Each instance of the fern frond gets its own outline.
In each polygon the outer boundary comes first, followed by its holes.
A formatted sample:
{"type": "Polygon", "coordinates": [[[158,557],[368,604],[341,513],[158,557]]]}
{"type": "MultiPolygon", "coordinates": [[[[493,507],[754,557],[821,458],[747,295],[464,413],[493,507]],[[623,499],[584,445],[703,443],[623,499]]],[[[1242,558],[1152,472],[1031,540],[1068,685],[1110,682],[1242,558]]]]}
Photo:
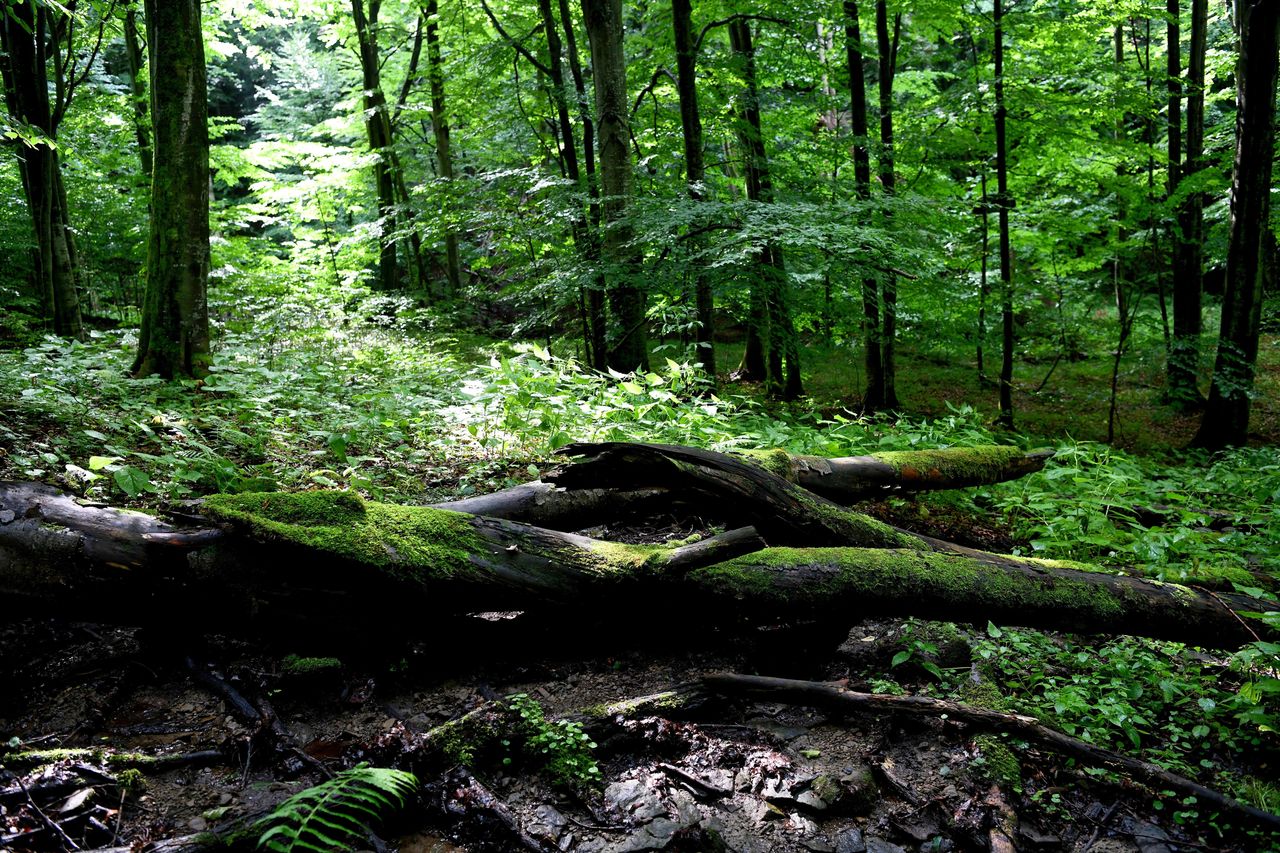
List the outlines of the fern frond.
{"type": "Polygon", "coordinates": [[[254,825],[261,831],[257,847],[279,853],[298,851],[314,851],[318,853],[351,849],[351,842],[367,834],[369,824],[375,822],[386,812],[403,806],[406,798],[416,791],[418,783],[414,774],[393,769],[362,766],[339,772],[334,778],[295,794],[254,825]]]}

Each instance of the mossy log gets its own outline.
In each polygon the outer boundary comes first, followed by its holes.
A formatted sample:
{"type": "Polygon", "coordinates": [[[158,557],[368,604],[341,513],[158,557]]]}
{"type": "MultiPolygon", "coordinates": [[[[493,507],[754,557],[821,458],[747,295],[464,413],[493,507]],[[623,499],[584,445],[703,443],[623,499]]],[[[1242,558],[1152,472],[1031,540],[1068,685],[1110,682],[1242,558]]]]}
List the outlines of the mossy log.
{"type": "MultiPolygon", "coordinates": [[[[509,521],[425,507],[405,507],[365,501],[350,492],[272,493],[210,496],[202,511],[220,526],[186,531],[140,513],[85,506],[43,487],[0,485],[0,552],[0,596],[9,604],[42,605],[63,614],[106,621],[171,622],[187,630],[250,628],[293,636],[364,634],[376,638],[407,632],[425,632],[450,616],[478,611],[560,609],[572,612],[661,612],[698,621],[815,619],[850,624],[865,615],[896,614],[1088,632],[1137,634],[1213,646],[1238,645],[1254,637],[1236,612],[1276,609],[1256,600],[1095,572],[1079,564],[1002,557],[964,549],[934,551],[927,540],[840,516],[824,500],[798,530],[774,522],[766,539],[744,528],[686,546],[624,545],[509,521]],[[859,541],[869,532],[893,547],[765,547],[767,539],[795,544],[818,531],[823,542],[859,541]]],[[[780,514],[795,514],[808,499],[782,488],[800,489],[766,474],[782,496],[780,514]]]]}

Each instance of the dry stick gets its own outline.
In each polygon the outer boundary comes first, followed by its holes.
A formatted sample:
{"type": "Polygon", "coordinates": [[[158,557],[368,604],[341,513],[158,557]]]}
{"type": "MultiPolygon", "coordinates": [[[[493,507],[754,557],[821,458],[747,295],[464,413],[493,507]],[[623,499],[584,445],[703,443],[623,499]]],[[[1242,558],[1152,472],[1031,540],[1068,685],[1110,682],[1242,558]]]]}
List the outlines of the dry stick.
{"type": "Polygon", "coordinates": [[[22,790],[31,808],[40,819],[47,827],[62,839],[69,849],[75,851],[80,849],[58,824],[50,818],[37,804],[19,775],[16,779],[19,786],[22,790]]]}
{"type": "Polygon", "coordinates": [[[1193,795],[1200,803],[1274,831],[1280,829],[1280,816],[1239,802],[1218,792],[1150,763],[1101,748],[1043,726],[1033,717],[973,707],[950,701],[917,696],[890,696],[855,692],[819,682],[734,674],[715,674],[703,678],[700,683],[706,689],[717,694],[767,696],[770,701],[783,701],[820,706],[853,713],[940,715],[999,732],[1009,733],[1091,764],[1115,770],[1157,789],[1171,789],[1181,795],[1193,795]]]}

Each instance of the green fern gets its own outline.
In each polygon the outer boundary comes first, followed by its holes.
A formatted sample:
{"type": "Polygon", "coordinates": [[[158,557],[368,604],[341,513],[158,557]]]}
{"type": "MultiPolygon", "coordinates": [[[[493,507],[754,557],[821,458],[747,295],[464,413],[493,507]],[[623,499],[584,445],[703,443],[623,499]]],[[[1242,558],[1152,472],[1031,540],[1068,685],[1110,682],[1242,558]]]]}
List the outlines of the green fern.
{"type": "Polygon", "coordinates": [[[369,824],[379,819],[384,812],[404,806],[406,797],[415,792],[419,781],[410,772],[361,765],[339,773],[335,777],[292,796],[254,825],[261,831],[257,847],[280,853],[295,851],[330,851],[350,849],[352,841],[365,835],[369,824]]]}

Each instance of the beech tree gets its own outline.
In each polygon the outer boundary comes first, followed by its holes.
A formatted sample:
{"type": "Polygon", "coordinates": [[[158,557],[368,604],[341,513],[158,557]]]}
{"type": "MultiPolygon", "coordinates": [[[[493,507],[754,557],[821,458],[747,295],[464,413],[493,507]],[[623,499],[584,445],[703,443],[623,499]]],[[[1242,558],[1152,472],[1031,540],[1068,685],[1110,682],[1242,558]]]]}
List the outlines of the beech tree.
{"type": "Polygon", "coordinates": [[[1259,0],[1237,4],[1240,51],[1236,69],[1237,89],[1237,128],[1231,192],[1231,218],[1226,280],[1217,353],[1208,404],[1194,444],[1213,449],[1246,443],[1255,371],[1258,352],[1263,289],[1275,135],[1275,104],[1280,63],[1280,4],[1259,0]]]}
{"type": "Polygon", "coordinates": [[[207,370],[210,348],[207,291],[210,258],[209,229],[209,147],[205,57],[199,0],[147,0],[145,9],[150,75],[150,105],[155,138],[146,283],[138,350],[131,372],[138,378],[157,374],[165,378],[202,375],[207,370]]]}
{"type": "Polygon", "coordinates": [[[6,108],[11,119],[25,130],[16,154],[25,198],[33,230],[33,253],[37,293],[55,334],[80,338],[82,324],[77,282],[77,252],[57,142],[59,128],[76,94],[90,74],[102,44],[106,25],[106,17],[97,17],[96,24],[86,27],[80,16],[85,14],[74,0],[65,5],[29,2],[6,4],[0,12],[0,78],[4,84],[6,108]],[[82,55],[82,30],[87,30],[90,40],[87,54],[82,55]]]}

